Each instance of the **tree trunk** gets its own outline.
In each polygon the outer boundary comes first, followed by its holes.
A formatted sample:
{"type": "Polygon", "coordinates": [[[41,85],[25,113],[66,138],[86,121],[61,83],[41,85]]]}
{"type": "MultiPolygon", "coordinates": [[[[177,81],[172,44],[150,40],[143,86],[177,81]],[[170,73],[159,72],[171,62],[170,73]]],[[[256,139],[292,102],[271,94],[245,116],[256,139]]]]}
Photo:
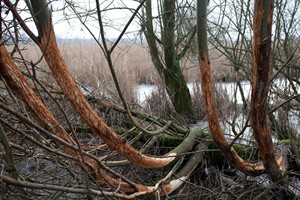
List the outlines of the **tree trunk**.
{"type": "Polygon", "coordinates": [[[176,1],[172,0],[164,0],[164,8],[162,17],[163,19],[163,26],[164,28],[162,32],[163,46],[165,59],[165,63],[166,67],[164,70],[164,77],[165,83],[167,87],[167,90],[172,101],[176,111],[180,114],[184,116],[188,116],[193,117],[195,116],[195,111],[192,103],[191,96],[181,69],[180,70],[180,65],[174,42],[175,40],[175,7],[176,1]]]}
{"type": "MultiPolygon", "coordinates": [[[[43,53],[44,57],[56,80],[64,93],[74,108],[93,131],[96,134],[113,150],[117,151],[121,155],[127,158],[133,164],[141,167],[150,168],[159,168],[167,165],[175,159],[174,157],[162,158],[157,158],[143,155],[132,147],[126,140],[122,140],[112,129],[105,124],[85,98],[73,79],[57,45],[56,39],[53,28],[52,23],[51,15],[46,15],[40,12],[49,12],[49,9],[45,10],[45,7],[37,7],[43,5],[43,3],[34,4],[37,2],[33,0],[32,1],[33,12],[35,15],[36,24],[40,27],[37,27],[40,33],[37,45],[38,45],[43,53]]],[[[46,0],[42,0],[46,2],[46,0]]]]}
{"type": "Polygon", "coordinates": [[[163,22],[161,33],[162,31],[162,43],[164,55],[164,63],[160,58],[158,49],[156,45],[156,36],[153,29],[152,8],[151,0],[146,0],[146,25],[147,29],[145,32],[146,39],[149,47],[152,61],[155,67],[166,86],[167,91],[176,112],[180,115],[195,118],[195,111],[189,89],[188,90],[187,84],[180,67],[179,58],[176,51],[176,47],[174,42],[175,38],[175,29],[174,31],[175,23],[175,1],[171,0],[164,0],[163,10],[162,14],[163,22]]]}
{"type": "Polygon", "coordinates": [[[233,166],[243,172],[249,175],[256,175],[260,174],[264,171],[264,167],[258,163],[249,163],[242,159],[236,152],[233,147],[229,144],[224,136],[217,113],[214,99],[213,94],[211,75],[211,69],[208,52],[207,33],[207,1],[199,0],[197,2],[197,30],[199,62],[200,71],[201,79],[201,87],[203,96],[206,115],[208,121],[209,127],[212,137],[224,155],[227,161],[233,166]]]}
{"type": "MultiPolygon", "coordinates": [[[[199,62],[201,77],[201,85],[205,107],[205,111],[207,116],[210,131],[214,140],[224,154],[227,161],[233,166],[247,174],[252,175],[256,175],[266,170],[273,181],[278,181],[282,176],[279,166],[275,158],[275,152],[268,124],[267,123],[267,100],[269,76],[269,60],[271,41],[271,31],[273,8],[273,1],[256,1],[255,5],[254,24],[254,41],[253,64],[252,103],[251,101],[253,129],[255,138],[257,140],[263,165],[259,164],[248,163],[238,156],[236,152],[228,143],[222,132],[215,106],[212,89],[211,70],[208,53],[207,34],[207,1],[197,0],[197,32],[198,40],[199,62]]],[[[277,161],[282,161],[283,157],[281,156],[277,161]]]]}
{"type": "Polygon", "coordinates": [[[282,176],[280,169],[275,157],[275,151],[268,122],[268,112],[267,108],[268,102],[269,77],[270,71],[270,63],[271,41],[272,21],[274,5],[273,0],[256,0],[255,2],[253,26],[253,32],[254,36],[253,43],[253,66],[252,70],[253,74],[252,83],[251,113],[253,132],[255,138],[258,143],[260,150],[260,155],[266,169],[273,181],[278,181],[282,176]]]}

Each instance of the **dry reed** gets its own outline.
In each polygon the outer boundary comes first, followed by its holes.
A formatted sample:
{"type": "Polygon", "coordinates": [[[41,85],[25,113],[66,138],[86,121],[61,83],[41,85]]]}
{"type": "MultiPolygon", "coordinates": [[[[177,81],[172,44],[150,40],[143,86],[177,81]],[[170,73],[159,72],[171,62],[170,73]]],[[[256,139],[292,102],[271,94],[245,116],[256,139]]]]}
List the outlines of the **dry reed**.
{"type": "MultiPolygon", "coordinates": [[[[87,94],[90,93],[95,96],[107,98],[116,103],[120,103],[119,97],[117,92],[107,63],[104,55],[98,45],[83,41],[73,42],[64,41],[58,45],[63,56],[72,73],[74,78],[87,94]]],[[[151,56],[146,46],[135,44],[119,44],[112,55],[114,67],[124,96],[129,104],[137,104],[138,100],[137,89],[137,85],[142,84],[157,84],[159,88],[163,87],[162,81],[155,68],[151,60],[151,56]]],[[[25,60],[36,63],[40,60],[42,61],[36,65],[37,77],[42,80],[55,90],[59,90],[57,83],[52,77],[47,66],[42,59],[42,54],[36,46],[28,44],[20,47],[25,60]]],[[[232,79],[231,68],[225,58],[221,56],[221,52],[211,51],[211,58],[213,79],[216,81],[224,81],[232,79]]],[[[181,66],[187,82],[194,83],[199,82],[199,70],[197,58],[196,56],[189,55],[181,60],[181,66]]],[[[157,93],[148,98],[148,108],[153,108],[153,113],[163,116],[170,114],[172,108],[168,103],[163,93],[159,94],[157,93]],[[165,105],[162,107],[158,107],[154,105],[165,105]],[[160,115],[157,111],[162,111],[160,115]]],[[[203,116],[203,110],[201,107],[201,91],[192,91],[194,94],[194,100],[201,119],[203,116]]],[[[159,93],[165,90],[161,89],[159,93]]]]}

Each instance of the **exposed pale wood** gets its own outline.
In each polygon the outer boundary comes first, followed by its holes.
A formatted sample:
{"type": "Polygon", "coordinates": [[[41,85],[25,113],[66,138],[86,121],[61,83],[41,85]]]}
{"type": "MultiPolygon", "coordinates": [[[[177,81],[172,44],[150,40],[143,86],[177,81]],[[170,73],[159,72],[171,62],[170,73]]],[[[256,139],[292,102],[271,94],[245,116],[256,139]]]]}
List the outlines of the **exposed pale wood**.
{"type": "Polygon", "coordinates": [[[50,19],[48,25],[43,28],[44,33],[38,44],[44,54],[44,57],[54,76],[66,96],[74,108],[80,115],[90,128],[113,150],[117,151],[121,155],[125,157],[133,164],[141,167],[150,168],[159,168],[167,165],[174,160],[174,157],[165,158],[161,158],[146,156],[142,154],[133,148],[126,140],[122,140],[111,128],[107,126],[94,110],[85,98],[79,88],[76,84],[70,73],[68,68],[61,54],[57,45],[55,36],[52,25],[51,21],[50,19]]]}
{"type": "Polygon", "coordinates": [[[203,97],[205,109],[206,116],[208,121],[209,127],[212,137],[220,149],[223,153],[227,161],[233,166],[243,172],[249,175],[258,175],[264,172],[264,166],[260,162],[256,163],[251,163],[247,162],[240,157],[234,149],[228,142],[225,137],[221,128],[219,119],[217,113],[213,93],[211,75],[211,69],[208,52],[207,35],[207,6],[206,1],[198,0],[197,10],[197,27],[199,59],[200,74],[201,82],[201,86],[203,97]]]}
{"type": "MultiPolygon", "coordinates": [[[[70,136],[58,122],[47,108],[37,96],[32,89],[30,85],[23,75],[12,60],[9,55],[4,45],[0,45],[0,71],[1,75],[5,80],[8,85],[14,92],[26,105],[29,108],[36,119],[43,127],[67,142],[76,145],[76,144],[70,136]]],[[[89,157],[84,156],[84,161],[76,163],[83,168],[82,162],[89,167],[90,173],[95,173],[99,184],[108,184],[113,185],[116,187],[120,187],[121,190],[125,192],[133,192],[136,188],[142,191],[150,189],[146,186],[138,184],[134,184],[135,188],[126,183],[115,179],[109,176],[106,172],[99,168],[99,166],[97,162],[89,157]]],[[[79,158],[79,153],[73,149],[64,145],[57,144],[60,145],[67,154],[75,156],[79,158]]]]}

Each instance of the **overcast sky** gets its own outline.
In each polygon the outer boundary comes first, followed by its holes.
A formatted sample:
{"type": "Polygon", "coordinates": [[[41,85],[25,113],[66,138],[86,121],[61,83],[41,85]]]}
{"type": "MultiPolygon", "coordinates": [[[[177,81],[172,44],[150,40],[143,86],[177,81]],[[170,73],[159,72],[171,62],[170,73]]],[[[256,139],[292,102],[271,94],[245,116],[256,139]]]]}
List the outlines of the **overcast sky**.
{"type": "MultiPolygon", "coordinates": [[[[97,21],[96,8],[95,0],[52,0],[50,6],[53,11],[52,15],[55,32],[58,38],[78,38],[89,39],[93,37],[91,35],[77,17],[75,13],[79,14],[85,25],[89,28],[97,39],[99,36],[99,25],[97,21]],[[69,5],[72,4],[75,11],[71,8],[73,7],[69,5]]],[[[105,33],[107,38],[112,39],[117,38],[120,33],[132,15],[134,10],[139,6],[138,0],[100,0],[100,10],[106,10],[102,12],[103,21],[105,25],[105,33]],[[129,9],[123,9],[125,8],[131,8],[129,9]]],[[[137,37],[140,29],[139,19],[135,17],[135,21],[129,26],[125,37],[133,38],[137,37]]],[[[157,0],[152,0],[152,11],[154,16],[157,16],[157,0]]],[[[35,26],[33,22],[28,19],[27,24],[33,30],[35,30],[35,26]]],[[[19,1],[18,6],[21,10],[26,6],[24,1],[19,1]]],[[[24,19],[32,17],[27,13],[22,12],[21,15],[24,19]]],[[[210,5],[216,5],[216,0],[211,0],[210,5]]],[[[218,13],[218,9],[214,9],[214,13],[218,13]]],[[[184,1],[190,2],[194,0],[185,0],[184,1]]],[[[37,31],[33,32],[37,34],[37,31]]]]}
{"type": "MultiPolygon", "coordinates": [[[[126,23],[132,15],[133,9],[137,8],[139,4],[135,1],[131,0],[102,0],[100,6],[101,10],[108,10],[102,13],[103,21],[105,25],[105,33],[108,38],[116,38],[124,27],[126,23]],[[117,9],[120,8],[124,8],[127,7],[132,9],[117,9]]],[[[86,28],[75,15],[73,10],[69,7],[63,11],[59,11],[65,6],[65,0],[60,0],[52,3],[53,16],[53,21],[56,34],[60,37],[65,38],[92,38],[91,34],[86,30],[86,28]]],[[[94,0],[72,0],[74,6],[77,12],[83,16],[83,15],[89,11],[95,12],[96,6],[94,0]]],[[[90,16],[81,18],[96,37],[100,36],[99,35],[99,25],[95,18],[97,17],[95,14],[90,16]]],[[[136,19],[130,26],[127,32],[128,37],[132,37],[136,36],[140,28],[137,17],[136,19]]]]}
{"type": "MultiPolygon", "coordinates": [[[[55,32],[58,37],[63,38],[92,38],[91,34],[87,31],[85,26],[81,23],[79,19],[76,17],[75,10],[79,15],[83,16],[81,18],[95,36],[99,38],[99,25],[97,21],[95,0],[52,0],[50,4],[52,11],[52,16],[55,32]],[[67,2],[71,3],[74,7],[75,11],[71,7],[67,2]],[[90,12],[94,13],[86,15],[90,12]],[[66,7],[66,9],[62,8],[66,7]]],[[[135,0],[100,0],[100,10],[106,10],[102,12],[103,22],[105,25],[105,33],[108,38],[116,38],[124,27],[126,23],[130,18],[132,16],[132,12],[138,7],[139,3],[135,0]],[[127,7],[131,9],[123,9],[127,7]]],[[[138,18],[132,23],[128,29],[127,33],[128,37],[133,37],[137,35],[140,28],[138,18]]],[[[37,34],[35,26],[32,20],[32,18],[28,12],[21,12],[20,15],[25,20],[27,25],[31,28],[34,33],[37,34]]],[[[18,9],[21,10],[27,9],[25,1],[18,1],[18,9]]],[[[11,18],[11,13],[8,14],[7,18],[11,18]]]]}

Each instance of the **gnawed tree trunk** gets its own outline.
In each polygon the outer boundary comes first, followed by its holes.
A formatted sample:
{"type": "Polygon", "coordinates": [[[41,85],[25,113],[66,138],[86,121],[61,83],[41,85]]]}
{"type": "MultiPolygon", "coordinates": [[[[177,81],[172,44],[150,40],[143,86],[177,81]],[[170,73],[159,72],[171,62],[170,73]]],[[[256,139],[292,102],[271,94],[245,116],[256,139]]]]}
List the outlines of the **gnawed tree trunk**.
{"type": "MultiPolygon", "coordinates": [[[[265,34],[271,30],[272,14],[272,3],[266,7],[268,8],[265,12],[262,8],[262,2],[266,3],[268,1],[260,1],[256,2],[255,10],[256,16],[254,23],[254,27],[263,30],[265,35],[258,41],[256,40],[254,49],[259,47],[259,51],[255,50],[253,55],[254,63],[260,63],[254,66],[253,78],[254,80],[253,86],[252,103],[252,110],[256,110],[251,114],[254,121],[253,126],[254,134],[259,146],[262,162],[263,160],[263,165],[259,163],[249,163],[243,160],[229,144],[223,134],[215,107],[212,89],[211,70],[208,53],[207,32],[207,1],[199,0],[197,2],[197,32],[198,40],[199,62],[201,77],[201,85],[205,107],[205,110],[212,136],[214,140],[223,153],[227,161],[233,166],[243,172],[250,175],[257,175],[267,170],[273,181],[277,181],[281,176],[277,161],[275,159],[275,152],[271,136],[268,129],[266,108],[267,98],[268,74],[262,75],[264,64],[266,64],[269,68],[269,49],[266,47],[270,47],[270,31],[269,34],[265,34]],[[262,17],[265,13],[265,23],[270,23],[268,27],[256,27],[261,25],[263,17],[262,17]],[[257,66],[259,66],[260,74],[258,77],[258,71],[257,66]],[[260,44],[264,44],[264,48],[261,48],[260,44]],[[264,49],[264,53],[260,51],[264,49]]],[[[254,36],[260,38],[260,30],[254,36]]],[[[282,163],[283,157],[279,157],[278,162],[282,163]]]]}
{"type": "Polygon", "coordinates": [[[277,181],[283,176],[275,157],[275,151],[268,121],[268,92],[269,86],[270,64],[271,41],[272,21],[274,5],[273,0],[256,0],[254,9],[253,32],[254,36],[253,41],[253,66],[252,70],[253,76],[252,81],[251,112],[253,132],[255,138],[258,143],[260,151],[260,155],[266,169],[273,181],[277,181]]]}
{"type": "Polygon", "coordinates": [[[116,151],[121,155],[125,157],[133,164],[141,167],[150,168],[159,168],[167,165],[175,159],[174,157],[158,158],[146,156],[140,153],[132,147],[129,144],[126,140],[122,140],[114,131],[103,122],[85,98],[72,77],[56,43],[56,39],[52,25],[51,16],[43,13],[46,12],[50,12],[48,8],[42,5],[47,5],[47,1],[43,0],[44,4],[40,1],[32,1],[32,6],[39,32],[38,45],[43,53],[45,59],[55,78],[66,96],[74,108],[80,115],[83,119],[90,127],[111,149],[116,151]]]}
{"type": "Polygon", "coordinates": [[[211,69],[208,52],[207,31],[207,1],[199,0],[197,2],[197,32],[199,64],[200,69],[201,81],[201,86],[205,109],[205,111],[209,126],[209,129],[214,140],[223,153],[227,161],[233,166],[243,172],[249,175],[257,175],[263,173],[264,168],[261,164],[257,163],[249,163],[243,160],[236,152],[233,147],[229,144],[224,136],[223,132],[221,128],[214,101],[212,86],[211,73],[211,69]]]}
{"type": "MultiPolygon", "coordinates": [[[[36,119],[45,129],[50,131],[61,139],[77,148],[77,146],[75,142],[53,116],[47,108],[37,96],[32,89],[28,82],[12,60],[4,46],[5,45],[0,45],[0,69],[1,75],[5,80],[8,85],[14,92],[26,105],[32,112],[36,119]]],[[[134,189],[126,183],[124,183],[114,179],[101,169],[96,161],[84,155],[84,159],[76,163],[83,168],[89,167],[88,171],[92,174],[95,173],[97,177],[97,181],[100,185],[108,183],[116,186],[116,187],[120,185],[122,191],[134,191],[134,189]],[[80,164],[83,162],[85,165],[80,164]]],[[[59,147],[60,145],[66,153],[80,159],[80,152],[68,146],[58,143],[59,147]]],[[[138,185],[134,186],[140,190],[148,190],[148,187],[138,185]]]]}
{"type": "MultiPolygon", "coordinates": [[[[192,140],[188,137],[184,144],[176,148],[169,154],[162,158],[146,156],[137,151],[126,142],[120,139],[98,116],[86,100],[73,80],[63,59],[59,51],[56,41],[49,12],[46,8],[47,4],[47,0],[43,0],[36,1],[32,0],[32,6],[36,24],[39,32],[39,37],[34,36],[20,17],[13,6],[9,1],[5,1],[24,29],[40,47],[44,57],[65,94],[75,109],[96,134],[98,134],[109,147],[125,157],[132,163],[138,166],[148,168],[159,168],[164,166],[176,159],[177,152],[183,152],[188,148],[192,148],[196,140],[192,140]]],[[[0,69],[1,75],[5,80],[9,86],[15,93],[26,105],[32,112],[39,123],[53,134],[59,137],[61,141],[56,143],[63,148],[66,153],[73,156],[77,159],[76,163],[84,169],[88,169],[87,173],[96,175],[96,181],[99,185],[106,184],[117,187],[123,192],[130,193],[134,193],[133,196],[125,196],[129,198],[155,192],[161,195],[168,194],[180,186],[198,164],[203,156],[203,152],[201,151],[191,157],[191,161],[182,168],[175,180],[171,181],[162,187],[161,186],[166,180],[161,181],[155,186],[145,186],[140,184],[122,181],[113,178],[101,168],[100,161],[96,158],[92,158],[87,154],[81,150],[79,144],[72,139],[34,92],[28,82],[10,57],[3,43],[0,47],[0,69]]],[[[15,184],[20,185],[25,184],[17,181],[15,184]]],[[[190,134],[196,134],[194,131],[190,134]]],[[[1,180],[5,180],[4,176],[1,180]]]]}

